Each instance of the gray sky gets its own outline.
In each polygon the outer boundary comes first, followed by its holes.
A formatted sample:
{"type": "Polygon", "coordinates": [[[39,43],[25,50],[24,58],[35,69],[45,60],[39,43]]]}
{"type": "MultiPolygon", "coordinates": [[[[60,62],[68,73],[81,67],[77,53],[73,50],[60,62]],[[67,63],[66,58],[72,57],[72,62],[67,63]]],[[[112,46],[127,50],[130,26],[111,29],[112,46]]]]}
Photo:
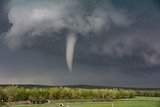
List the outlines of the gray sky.
{"type": "Polygon", "coordinates": [[[16,83],[25,84],[36,84],[59,85],[72,85],[76,84],[99,85],[129,87],[160,88],[160,42],[160,4],[159,0],[86,0],[33,0],[1,0],[0,3],[0,84],[11,84],[16,83]],[[69,60],[69,65],[67,65],[66,56],[66,47],[69,53],[67,56],[69,60]],[[69,66],[72,66],[72,73],[69,72],[69,66]],[[71,34],[75,37],[68,41],[71,34]],[[73,56],[71,51],[74,51],[73,56]],[[72,62],[72,56],[73,58],[73,65],[72,62]]]}

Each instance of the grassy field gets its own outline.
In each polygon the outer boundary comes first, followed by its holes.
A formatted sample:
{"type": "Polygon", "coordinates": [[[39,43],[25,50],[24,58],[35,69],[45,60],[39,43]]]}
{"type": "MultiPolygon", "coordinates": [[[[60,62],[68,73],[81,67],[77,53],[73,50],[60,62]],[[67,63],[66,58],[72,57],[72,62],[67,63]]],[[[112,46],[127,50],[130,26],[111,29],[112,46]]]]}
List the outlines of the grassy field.
{"type": "MultiPolygon", "coordinates": [[[[138,97],[134,99],[131,99],[119,100],[112,102],[93,102],[77,103],[64,103],[64,107],[160,107],[160,98],[154,98],[150,97],[148,98],[142,97],[138,97]]],[[[7,107],[59,107],[60,107],[58,103],[55,103],[51,104],[33,104],[29,105],[31,104],[27,105],[11,105],[7,107]]],[[[0,106],[2,107],[6,107],[7,106],[0,106]]]]}

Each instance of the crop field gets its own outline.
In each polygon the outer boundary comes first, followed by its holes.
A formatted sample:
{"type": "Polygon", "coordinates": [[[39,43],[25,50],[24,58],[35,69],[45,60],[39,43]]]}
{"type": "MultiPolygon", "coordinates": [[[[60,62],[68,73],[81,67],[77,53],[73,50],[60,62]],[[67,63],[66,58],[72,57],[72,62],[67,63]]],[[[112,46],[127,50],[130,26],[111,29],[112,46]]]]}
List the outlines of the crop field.
{"type": "MultiPolygon", "coordinates": [[[[71,103],[73,104],[69,103],[65,103],[64,106],[65,107],[160,107],[160,104],[158,102],[144,101],[120,101],[118,102],[112,102],[114,103],[108,102],[92,103],[71,103]]],[[[11,107],[60,107],[59,104],[36,104],[38,105],[34,104],[32,105],[18,105],[8,106],[11,107]]]]}
{"type": "MultiPolygon", "coordinates": [[[[116,100],[118,101],[108,102],[92,102],[76,103],[62,103],[64,104],[63,107],[160,107],[160,99],[158,98],[154,98],[150,97],[148,98],[142,97],[138,97],[133,99],[132,99],[116,100]]],[[[52,103],[50,104],[32,104],[24,105],[26,104],[22,105],[11,105],[7,107],[61,107],[60,106],[60,104],[58,103],[52,103]]],[[[7,106],[0,106],[2,107],[6,107],[7,106]]]]}
{"type": "Polygon", "coordinates": [[[59,102],[63,102],[63,107],[160,107],[160,90],[135,90],[127,89],[129,90],[123,89],[92,89],[72,88],[63,87],[45,88],[26,88],[14,86],[11,86],[7,87],[1,87],[0,90],[0,104],[6,104],[4,105],[0,105],[0,107],[62,107],[59,102]]]}

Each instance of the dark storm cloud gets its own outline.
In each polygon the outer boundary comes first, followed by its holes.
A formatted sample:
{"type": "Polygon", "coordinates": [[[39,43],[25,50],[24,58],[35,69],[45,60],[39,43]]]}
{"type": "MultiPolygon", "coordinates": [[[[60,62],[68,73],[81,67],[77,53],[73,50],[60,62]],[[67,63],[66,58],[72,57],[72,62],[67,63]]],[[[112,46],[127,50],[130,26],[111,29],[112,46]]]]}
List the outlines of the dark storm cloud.
{"type": "Polygon", "coordinates": [[[0,82],[5,83],[12,83],[11,81],[18,83],[58,84],[86,84],[105,85],[142,87],[157,87],[160,85],[159,80],[160,72],[159,74],[160,66],[160,43],[159,45],[160,37],[159,38],[160,19],[159,6],[156,0],[131,0],[133,1],[125,0],[113,0],[109,1],[105,0],[100,1],[98,0],[80,0],[58,1],[44,1],[38,0],[32,1],[20,0],[12,0],[2,4],[0,5],[8,3],[8,5],[3,7],[9,9],[2,12],[7,13],[0,20],[3,25],[1,29],[4,37],[0,42],[0,74],[0,82]],[[75,46],[75,50],[73,68],[73,73],[69,75],[65,59],[66,37],[69,32],[74,32],[78,38],[75,46]],[[7,20],[9,20],[11,27],[7,30],[9,24],[7,20]]]}
{"type": "Polygon", "coordinates": [[[128,16],[127,12],[121,11],[122,10],[118,10],[108,1],[94,1],[96,2],[91,1],[85,4],[84,6],[84,1],[70,0],[66,2],[58,1],[31,1],[25,2],[27,1],[23,0],[19,3],[19,1],[13,0],[10,4],[10,9],[8,17],[11,24],[13,25],[10,30],[5,36],[5,40],[9,47],[13,49],[20,48],[28,44],[27,40],[32,39],[33,39],[38,36],[53,36],[57,34],[59,35],[57,36],[63,35],[65,35],[60,33],[65,32],[66,36],[67,32],[71,32],[85,36],[89,35],[91,33],[98,33],[102,31],[102,30],[106,30],[110,28],[111,24],[113,24],[119,26],[127,26],[131,24],[132,23],[128,16]],[[90,6],[86,5],[90,3],[90,6]],[[45,33],[47,32],[51,33],[49,34],[45,33]]]}
{"type": "Polygon", "coordinates": [[[9,29],[10,25],[8,22],[8,16],[7,15],[8,9],[6,9],[6,6],[9,1],[10,0],[1,0],[0,3],[0,17],[1,15],[0,20],[0,37],[4,31],[5,32],[9,29]]]}

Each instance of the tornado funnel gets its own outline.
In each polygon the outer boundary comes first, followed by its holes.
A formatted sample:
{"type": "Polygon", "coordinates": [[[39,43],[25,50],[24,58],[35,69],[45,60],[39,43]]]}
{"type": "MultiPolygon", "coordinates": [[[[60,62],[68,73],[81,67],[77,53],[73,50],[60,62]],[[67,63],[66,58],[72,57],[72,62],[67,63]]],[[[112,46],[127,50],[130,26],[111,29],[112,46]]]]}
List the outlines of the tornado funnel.
{"type": "Polygon", "coordinates": [[[73,61],[74,51],[75,44],[77,39],[75,34],[73,33],[71,33],[67,36],[66,41],[66,59],[67,65],[68,67],[70,72],[72,72],[72,65],[73,61]]]}

